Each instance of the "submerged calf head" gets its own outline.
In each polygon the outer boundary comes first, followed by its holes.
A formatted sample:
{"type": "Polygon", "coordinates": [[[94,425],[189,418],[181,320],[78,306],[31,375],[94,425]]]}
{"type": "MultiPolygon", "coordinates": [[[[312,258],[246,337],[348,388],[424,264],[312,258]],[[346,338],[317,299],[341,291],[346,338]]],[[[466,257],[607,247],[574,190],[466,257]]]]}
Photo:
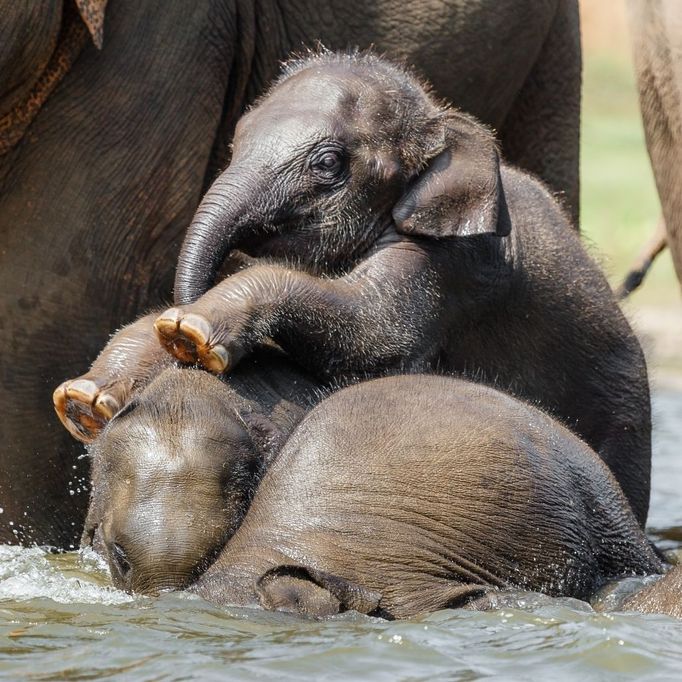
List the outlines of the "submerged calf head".
{"type": "Polygon", "coordinates": [[[191,582],[212,562],[218,551],[235,531],[248,505],[265,458],[270,424],[267,419],[251,413],[236,393],[215,377],[197,370],[171,368],[165,371],[144,391],[116,415],[92,447],[92,498],[82,544],[91,544],[108,559],[114,583],[121,588],[142,593],[168,589],[181,589],[191,582]]]}

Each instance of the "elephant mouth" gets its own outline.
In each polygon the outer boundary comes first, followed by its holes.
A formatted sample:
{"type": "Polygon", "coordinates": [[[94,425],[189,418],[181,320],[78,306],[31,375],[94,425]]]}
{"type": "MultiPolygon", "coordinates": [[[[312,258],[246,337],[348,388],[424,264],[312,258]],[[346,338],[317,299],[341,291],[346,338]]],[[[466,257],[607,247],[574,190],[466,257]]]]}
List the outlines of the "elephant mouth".
{"type": "Polygon", "coordinates": [[[261,259],[271,259],[309,271],[311,274],[338,275],[348,271],[369,254],[383,234],[390,230],[394,223],[388,206],[389,210],[377,212],[376,216],[362,225],[333,224],[322,221],[311,221],[305,225],[298,224],[282,229],[250,244],[246,243],[240,246],[248,255],[261,259]],[[354,233],[352,244],[348,244],[349,233],[354,233]]]}
{"type": "Polygon", "coordinates": [[[280,263],[284,263],[315,270],[317,265],[321,258],[322,245],[319,234],[295,229],[291,231],[285,231],[272,235],[256,244],[246,251],[255,258],[262,259],[271,259],[280,263]]]}

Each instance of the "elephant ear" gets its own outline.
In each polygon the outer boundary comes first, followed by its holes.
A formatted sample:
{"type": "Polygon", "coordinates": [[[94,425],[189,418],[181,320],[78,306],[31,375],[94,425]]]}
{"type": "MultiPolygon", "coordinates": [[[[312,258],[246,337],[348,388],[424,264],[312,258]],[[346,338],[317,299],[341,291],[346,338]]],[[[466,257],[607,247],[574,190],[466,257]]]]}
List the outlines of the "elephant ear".
{"type": "Polygon", "coordinates": [[[379,593],[369,590],[337,576],[298,565],[280,565],[264,573],[256,583],[256,593],[264,609],[291,612],[318,618],[334,615],[347,610],[354,610],[360,613],[387,616],[378,609],[381,598],[379,593]]]}
{"type": "Polygon", "coordinates": [[[504,236],[509,235],[510,227],[501,181],[499,155],[492,132],[468,116],[455,111],[446,111],[430,121],[434,139],[433,148],[439,150],[420,174],[410,184],[405,193],[394,207],[393,216],[397,231],[406,235],[435,238],[489,234],[504,236]]]}
{"type": "Polygon", "coordinates": [[[106,6],[108,0],[74,0],[82,20],[86,26],[96,47],[101,50],[103,45],[103,31],[106,6]]]}

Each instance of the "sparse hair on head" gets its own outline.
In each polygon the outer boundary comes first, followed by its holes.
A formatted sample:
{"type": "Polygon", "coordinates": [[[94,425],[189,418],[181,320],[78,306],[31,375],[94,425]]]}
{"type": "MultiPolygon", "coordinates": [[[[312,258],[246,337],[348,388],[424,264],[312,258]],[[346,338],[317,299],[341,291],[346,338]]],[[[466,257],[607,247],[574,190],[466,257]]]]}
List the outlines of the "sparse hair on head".
{"type": "Polygon", "coordinates": [[[370,92],[388,95],[383,100],[382,130],[367,132],[371,136],[377,136],[378,144],[388,125],[393,132],[392,146],[399,151],[405,168],[410,175],[418,170],[428,155],[437,145],[438,132],[442,127],[438,120],[453,109],[445,102],[434,96],[430,85],[415,74],[412,68],[369,50],[330,51],[319,44],[316,48],[292,55],[287,61],[283,62],[280,74],[266,93],[253,104],[253,108],[260,106],[282,86],[292,79],[308,71],[313,78],[322,71],[338,69],[340,73],[356,76],[359,87],[349,89],[349,101],[361,104],[367,101],[365,95],[370,92]]]}

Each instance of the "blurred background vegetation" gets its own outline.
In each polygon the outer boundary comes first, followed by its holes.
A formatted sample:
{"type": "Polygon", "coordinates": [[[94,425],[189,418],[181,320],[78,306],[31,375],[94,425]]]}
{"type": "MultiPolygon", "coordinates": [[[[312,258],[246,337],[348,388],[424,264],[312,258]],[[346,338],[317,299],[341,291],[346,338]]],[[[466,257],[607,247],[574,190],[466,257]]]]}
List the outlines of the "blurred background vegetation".
{"type": "MultiPolygon", "coordinates": [[[[645,145],[638,100],[624,0],[580,0],[583,47],[583,102],[581,156],[581,229],[596,258],[602,263],[612,285],[618,285],[653,232],[660,214],[660,207],[645,145]]],[[[631,296],[623,307],[642,337],[645,348],[656,365],[665,370],[682,369],[682,300],[669,253],[665,251],[657,259],[640,289],[631,296]]]]}

